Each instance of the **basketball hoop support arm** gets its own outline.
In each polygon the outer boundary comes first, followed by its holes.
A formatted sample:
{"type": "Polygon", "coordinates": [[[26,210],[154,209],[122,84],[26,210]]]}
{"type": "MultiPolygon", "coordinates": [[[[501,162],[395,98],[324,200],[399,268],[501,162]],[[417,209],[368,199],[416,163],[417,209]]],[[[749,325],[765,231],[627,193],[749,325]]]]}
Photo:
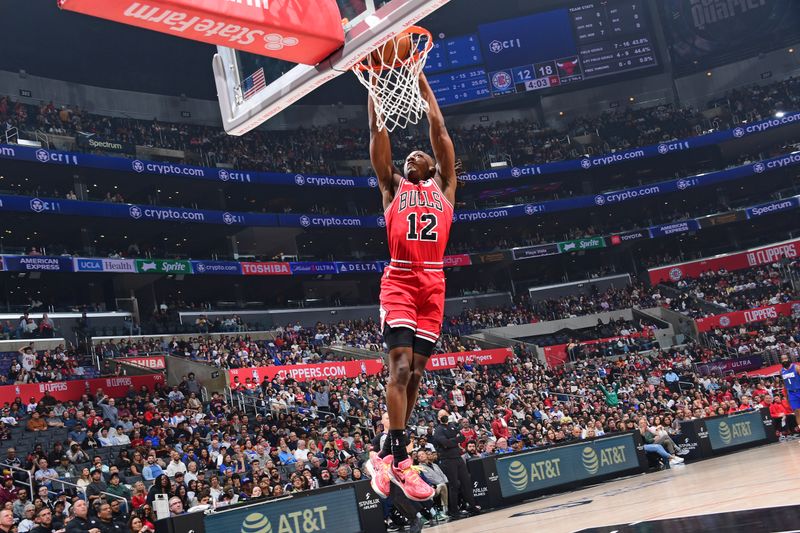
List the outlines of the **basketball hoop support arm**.
{"type": "Polygon", "coordinates": [[[236,67],[236,56],[233,50],[220,47],[218,53],[214,55],[212,63],[224,129],[230,135],[240,136],[255,128],[319,87],[346,72],[376,48],[446,4],[451,0],[393,0],[355,25],[347,34],[342,48],[316,66],[298,65],[240,105],[232,99],[233,89],[241,82],[236,67]]]}

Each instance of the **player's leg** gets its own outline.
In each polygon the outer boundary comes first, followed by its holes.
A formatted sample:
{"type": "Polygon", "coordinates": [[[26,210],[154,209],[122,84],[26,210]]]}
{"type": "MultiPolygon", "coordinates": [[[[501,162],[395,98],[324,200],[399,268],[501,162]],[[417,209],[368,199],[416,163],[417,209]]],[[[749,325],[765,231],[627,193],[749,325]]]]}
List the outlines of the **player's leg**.
{"type": "Polygon", "coordinates": [[[406,393],[407,402],[406,407],[405,423],[407,427],[410,418],[416,406],[419,393],[420,384],[429,358],[433,350],[434,344],[429,341],[422,341],[418,337],[414,339],[413,360],[410,378],[407,388],[406,393]],[[422,345],[429,345],[429,347],[422,345]]]}

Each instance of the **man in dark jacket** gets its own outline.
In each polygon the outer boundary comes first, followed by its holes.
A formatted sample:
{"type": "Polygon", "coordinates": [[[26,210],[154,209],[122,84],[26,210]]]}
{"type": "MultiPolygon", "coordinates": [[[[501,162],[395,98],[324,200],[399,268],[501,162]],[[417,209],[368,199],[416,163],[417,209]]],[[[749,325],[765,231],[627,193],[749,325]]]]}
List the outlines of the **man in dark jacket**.
{"type": "Polygon", "coordinates": [[[92,528],[88,520],[88,505],[85,500],[77,500],[72,507],[70,511],[73,516],[66,526],[66,533],[82,533],[87,532],[92,528]]]}
{"type": "Polygon", "coordinates": [[[461,449],[459,445],[466,439],[460,431],[458,425],[449,421],[449,413],[445,408],[438,412],[437,418],[440,422],[434,430],[433,443],[439,455],[441,467],[448,480],[449,487],[448,494],[448,514],[455,519],[467,517],[471,513],[475,514],[481,510],[476,504],[472,492],[472,481],[464,461],[461,457],[461,449]],[[470,511],[460,511],[458,505],[460,495],[469,505],[470,511]]]}

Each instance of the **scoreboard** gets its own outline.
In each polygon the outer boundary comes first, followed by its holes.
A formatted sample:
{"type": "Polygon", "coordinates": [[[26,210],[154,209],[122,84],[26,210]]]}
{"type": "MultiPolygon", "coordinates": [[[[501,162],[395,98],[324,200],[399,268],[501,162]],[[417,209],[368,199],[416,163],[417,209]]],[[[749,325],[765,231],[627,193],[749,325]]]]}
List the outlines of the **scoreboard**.
{"type": "Polygon", "coordinates": [[[511,94],[558,87],[658,66],[655,46],[643,0],[597,0],[572,3],[564,8],[480,25],[474,34],[436,40],[424,70],[440,104],[446,106],[511,94]]]}

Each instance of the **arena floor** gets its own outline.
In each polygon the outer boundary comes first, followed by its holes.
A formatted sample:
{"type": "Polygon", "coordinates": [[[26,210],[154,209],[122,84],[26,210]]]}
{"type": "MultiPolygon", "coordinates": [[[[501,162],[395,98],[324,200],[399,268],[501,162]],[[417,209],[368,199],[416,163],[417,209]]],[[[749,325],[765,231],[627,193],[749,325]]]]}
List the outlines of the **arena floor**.
{"type": "Polygon", "coordinates": [[[528,503],[423,530],[432,533],[528,533],[522,527],[550,533],[588,530],[602,532],[642,531],[655,532],[721,531],[774,532],[800,531],[800,442],[795,440],[761,447],[655,473],[635,476],[577,491],[535,500],[528,503]],[[681,517],[696,517],[676,521],[681,517]]]}

